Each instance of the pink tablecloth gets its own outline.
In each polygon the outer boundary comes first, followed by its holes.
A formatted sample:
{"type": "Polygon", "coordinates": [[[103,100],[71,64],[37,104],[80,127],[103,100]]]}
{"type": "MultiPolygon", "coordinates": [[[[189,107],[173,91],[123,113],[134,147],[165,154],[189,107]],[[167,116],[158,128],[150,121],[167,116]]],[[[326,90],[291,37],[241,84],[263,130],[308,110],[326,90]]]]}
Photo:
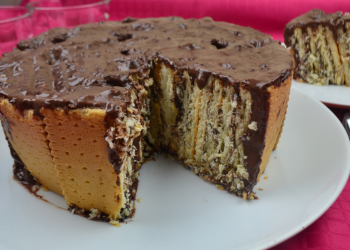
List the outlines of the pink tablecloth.
{"type": "MultiPolygon", "coordinates": [[[[111,0],[110,20],[120,20],[128,16],[141,18],[148,17],[170,16],[174,15],[186,18],[210,16],[217,21],[224,21],[246,26],[250,26],[263,32],[271,34],[274,38],[283,41],[283,32],[285,24],[293,18],[314,8],[319,8],[324,10],[328,13],[337,11],[350,12],[350,4],[349,0],[332,0],[328,1],[322,0],[296,0],[292,1],[266,0],[235,1],[233,0],[174,0],[170,1],[162,0],[111,0]]],[[[349,180],[340,196],[327,212],[306,229],[290,239],[273,248],[275,250],[307,250],[350,249],[350,182],[349,180]]],[[[330,109],[337,115],[341,120],[346,111],[338,109],[330,109]]],[[[25,4],[29,0],[24,0],[21,4],[25,4]]],[[[81,2],[85,0],[70,0],[73,1],[81,2]]]]}

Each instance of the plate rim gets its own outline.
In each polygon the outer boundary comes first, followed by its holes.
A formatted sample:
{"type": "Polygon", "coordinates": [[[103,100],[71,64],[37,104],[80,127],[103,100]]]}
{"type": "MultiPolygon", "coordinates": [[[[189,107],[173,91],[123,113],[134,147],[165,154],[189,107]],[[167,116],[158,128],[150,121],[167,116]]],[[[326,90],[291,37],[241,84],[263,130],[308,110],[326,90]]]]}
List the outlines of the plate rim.
{"type": "MultiPolygon", "coordinates": [[[[293,78],[292,81],[292,86],[296,88],[306,94],[311,98],[312,98],[321,102],[327,106],[337,108],[346,109],[350,109],[350,104],[346,104],[339,102],[332,102],[326,101],[321,98],[317,98],[313,97],[307,92],[304,90],[299,88],[295,85],[293,85],[293,82],[295,82],[299,84],[304,84],[312,86],[312,84],[310,84],[303,82],[297,81],[297,80],[293,78]]],[[[333,85],[340,88],[350,88],[350,86],[342,85],[339,86],[333,85]]],[[[324,86],[317,86],[315,85],[314,87],[322,88],[324,86]]]]}

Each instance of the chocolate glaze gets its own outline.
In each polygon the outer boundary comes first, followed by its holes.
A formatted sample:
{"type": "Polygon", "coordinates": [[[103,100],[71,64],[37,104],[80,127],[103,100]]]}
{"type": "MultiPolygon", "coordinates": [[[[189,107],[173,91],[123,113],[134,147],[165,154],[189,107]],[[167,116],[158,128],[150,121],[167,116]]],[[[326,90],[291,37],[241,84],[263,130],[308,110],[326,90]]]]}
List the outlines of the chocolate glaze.
{"type": "Polygon", "coordinates": [[[340,23],[339,20],[341,20],[342,12],[338,12],[329,14],[327,14],[323,11],[318,9],[314,9],[294,19],[287,24],[285,28],[284,34],[284,38],[286,46],[291,46],[291,42],[289,38],[294,35],[294,28],[298,27],[302,28],[303,32],[306,32],[306,27],[310,27],[313,29],[317,28],[319,25],[328,26],[333,33],[335,40],[337,40],[337,27],[340,23]]]}
{"type": "MultiPolygon", "coordinates": [[[[293,62],[291,55],[286,49],[268,35],[252,29],[222,22],[215,22],[210,18],[184,20],[178,17],[171,18],[127,19],[121,22],[110,22],[84,25],[73,29],[56,28],[28,41],[20,42],[14,51],[3,56],[0,60],[0,96],[9,99],[20,111],[32,108],[37,116],[41,116],[40,109],[44,107],[51,108],[62,108],[67,110],[87,107],[107,109],[106,124],[110,125],[112,119],[122,112],[130,101],[130,89],[135,87],[135,83],[127,76],[136,74],[141,80],[149,77],[151,62],[157,60],[165,62],[176,71],[188,71],[194,83],[201,89],[205,88],[211,75],[222,80],[225,85],[231,85],[237,89],[241,86],[250,90],[253,96],[252,120],[258,119],[258,133],[250,132],[250,142],[244,142],[249,147],[245,148],[248,157],[247,166],[251,182],[256,181],[257,166],[261,164],[261,154],[264,147],[264,139],[268,110],[266,89],[272,85],[277,85],[292,74],[293,62]]],[[[119,157],[115,150],[109,150],[110,160],[115,167],[117,174],[119,164],[115,164],[119,157]]]]}
{"type": "Polygon", "coordinates": [[[334,13],[327,14],[323,11],[318,9],[314,9],[294,19],[287,24],[284,31],[284,40],[287,47],[292,46],[290,38],[294,35],[294,29],[298,27],[302,28],[302,32],[306,32],[306,28],[309,27],[313,29],[317,28],[320,25],[326,26],[332,31],[335,42],[338,38],[338,34],[337,30],[344,27],[344,23],[350,21],[350,15],[343,15],[343,13],[339,11],[334,13]]]}
{"type": "MultiPolygon", "coordinates": [[[[109,160],[113,166],[114,170],[118,176],[120,174],[122,165],[123,163],[123,158],[121,157],[119,157],[118,151],[110,148],[111,147],[107,147],[108,152],[109,156],[109,160]]],[[[117,184],[119,187],[118,183],[118,179],[117,182],[117,184]]]]}

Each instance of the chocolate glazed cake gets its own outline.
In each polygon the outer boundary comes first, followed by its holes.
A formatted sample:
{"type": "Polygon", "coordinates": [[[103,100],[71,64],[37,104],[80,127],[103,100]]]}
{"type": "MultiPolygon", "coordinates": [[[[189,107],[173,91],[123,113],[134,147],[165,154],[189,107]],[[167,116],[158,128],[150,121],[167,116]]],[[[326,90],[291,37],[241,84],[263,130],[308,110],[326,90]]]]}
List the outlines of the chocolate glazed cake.
{"type": "Polygon", "coordinates": [[[321,10],[314,9],[309,12],[294,19],[285,26],[284,38],[286,46],[290,48],[295,60],[296,66],[294,70],[294,78],[302,82],[306,82],[311,84],[324,85],[334,84],[335,85],[346,85],[350,86],[350,17],[349,12],[343,15],[342,12],[327,14],[321,10]]]}
{"type": "Polygon", "coordinates": [[[267,35],[252,29],[221,22],[215,22],[210,18],[185,20],[179,17],[154,19],[127,19],[123,21],[84,25],[70,30],[58,27],[28,41],[20,42],[15,50],[0,59],[1,102],[0,107],[2,124],[11,149],[15,154],[15,172],[18,166],[24,166],[42,186],[64,197],[72,212],[95,219],[113,222],[133,215],[135,209],[133,203],[136,193],[140,166],[152,152],[163,150],[170,152],[186,167],[202,178],[216,184],[220,188],[245,199],[255,199],[253,188],[267,164],[271,152],[278,142],[286,112],[293,71],[293,60],[288,50],[267,35]]]}

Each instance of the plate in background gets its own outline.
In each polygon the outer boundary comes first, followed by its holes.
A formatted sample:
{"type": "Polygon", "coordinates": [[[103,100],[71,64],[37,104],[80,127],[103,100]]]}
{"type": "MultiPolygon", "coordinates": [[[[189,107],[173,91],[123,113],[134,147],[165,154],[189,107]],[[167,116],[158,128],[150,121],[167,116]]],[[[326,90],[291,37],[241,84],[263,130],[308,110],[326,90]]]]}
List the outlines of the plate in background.
{"type": "Polygon", "coordinates": [[[343,108],[350,109],[350,87],[342,85],[343,86],[331,85],[323,86],[311,85],[311,84],[296,82],[298,81],[294,80],[293,81],[292,85],[297,88],[303,91],[312,97],[322,102],[328,106],[340,108],[343,108]]]}

